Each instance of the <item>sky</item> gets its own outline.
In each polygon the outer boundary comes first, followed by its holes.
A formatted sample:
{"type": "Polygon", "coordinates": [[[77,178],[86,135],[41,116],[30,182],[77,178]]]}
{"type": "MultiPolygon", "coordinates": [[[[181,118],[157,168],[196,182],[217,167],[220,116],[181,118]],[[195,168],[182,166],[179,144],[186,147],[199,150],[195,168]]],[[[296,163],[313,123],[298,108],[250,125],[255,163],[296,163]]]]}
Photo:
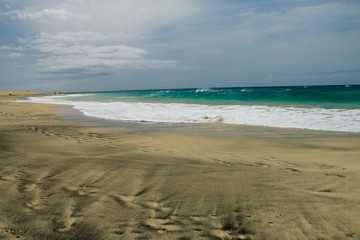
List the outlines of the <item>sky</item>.
{"type": "Polygon", "coordinates": [[[89,91],[176,88],[243,87],[252,86],[284,86],[299,85],[360,84],[360,0],[335,1],[326,0],[139,0],[0,0],[0,89],[28,90],[33,91],[89,91]]]}

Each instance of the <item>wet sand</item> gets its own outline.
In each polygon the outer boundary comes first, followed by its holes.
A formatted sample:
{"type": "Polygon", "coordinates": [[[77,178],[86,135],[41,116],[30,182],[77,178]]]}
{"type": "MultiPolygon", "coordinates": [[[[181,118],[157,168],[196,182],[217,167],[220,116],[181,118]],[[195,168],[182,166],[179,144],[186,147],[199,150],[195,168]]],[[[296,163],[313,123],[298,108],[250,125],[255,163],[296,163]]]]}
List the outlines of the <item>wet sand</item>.
{"type": "Polygon", "coordinates": [[[360,239],[360,134],[251,127],[237,127],[218,124],[183,126],[172,130],[130,131],[94,127],[63,121],[53,105],[22,103],[13,102],[14,98],[3,94],[0,101],[0,239],[174,239],[179,240],[202,239],[360,239]]]}

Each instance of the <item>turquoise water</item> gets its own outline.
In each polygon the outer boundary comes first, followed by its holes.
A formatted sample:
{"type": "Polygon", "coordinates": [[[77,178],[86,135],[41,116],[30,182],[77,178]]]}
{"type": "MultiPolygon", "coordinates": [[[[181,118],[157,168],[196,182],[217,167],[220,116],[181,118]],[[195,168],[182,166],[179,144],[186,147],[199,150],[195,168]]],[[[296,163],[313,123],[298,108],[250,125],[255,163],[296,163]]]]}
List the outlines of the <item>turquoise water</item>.
{"type": "Polygon", "coordinates": [[[81,93],[73,93],[62,96],[31,97],[28,101],[41,103],[64,104],[69,105],[90,117],[126,122],[143,122],[160,124],[165,123],[218,123],[278,127],[310,129],[332,131],[360,132],[360,85],[355,86],[320,86],[298,87],[272,87],[238,88],[188,89],[148,90],[81,93]]]}
{"type": "Polygon", "coordinates": [[[360,108],[360,85],[352,86],[336,86],[282,87],[264,87],[242,88],[222,88],[200,89],[179,89],[124,91],[98,92],[83,96],[83,100],[107,102],[117,101],[136,102],[179,103],[207,104],[212,105],[262,105],[273,106],[280,105],[285,106],[334,108],[355,109],[360,108]]]}

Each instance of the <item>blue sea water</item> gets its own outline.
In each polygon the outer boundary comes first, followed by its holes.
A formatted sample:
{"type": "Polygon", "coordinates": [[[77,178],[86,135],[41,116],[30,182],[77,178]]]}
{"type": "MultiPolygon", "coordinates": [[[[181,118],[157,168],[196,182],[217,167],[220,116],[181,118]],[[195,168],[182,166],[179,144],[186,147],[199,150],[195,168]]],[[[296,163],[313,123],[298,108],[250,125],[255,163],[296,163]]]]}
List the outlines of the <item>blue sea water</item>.
{"type": "MultiPolygon", "coordinates": [[[[146,102],[175,103],[184,103],[217,105],[221,104],[226,105],[242,104],[249,105],[255,104],[272,106],[276,105],[314,107],[335,108],[337,107],[358,109],[360,106],[360,85],[346,86],[320,86],[274,87],[233,88],[212,88],[190,89],[173,89],[151,90],[119,91],[98,92],[88,93],[92,95],[83,96],[83,100],[113,101],[146,102]]],[[[79,101],[80,97],[76,96],[79,101]]]]}
{"type": "Polygon", "coordinates": [[[194,123],[221,122],[227,124],[239,124],[278,127],[313,129],[331,131],[339,131],[360,132],[360,85],[352,86],[324,86],[270,87],[233,88],[172,89],[127,91],[96,92],[78,93],[69,93],[64,96],[49,96],[41,98],[32,98],[28,101],[71,105],[88,116],[122,121],[184,123],[194,123]]]}

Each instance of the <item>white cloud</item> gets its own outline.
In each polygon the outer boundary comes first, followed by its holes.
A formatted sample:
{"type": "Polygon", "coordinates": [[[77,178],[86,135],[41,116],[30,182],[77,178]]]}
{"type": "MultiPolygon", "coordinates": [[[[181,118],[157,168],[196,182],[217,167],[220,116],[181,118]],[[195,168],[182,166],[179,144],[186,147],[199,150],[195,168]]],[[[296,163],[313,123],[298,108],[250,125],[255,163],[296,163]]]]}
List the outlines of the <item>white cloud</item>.
{"type": "Polygon", "coordinates": [[[11,58],[19,58],[23,56],[22,50],[23,52],[24,48],[20,46],[13,46],[3,45],[1,46],[0,47],[0,51],[3,51],[8,53],[7,56],[11,58]]]}
{"type": "Polygon", "coordinates": [[[122,1],[114,0],[106,0],[104,1],[93,1],[89,4],[69,4],[69,7],[76,9],[83,14],[91,16],[87,21],[80,23],[83,28],[109,33],[115,31],[125,33],[131,35],[142,35],[151,33],[153,31],[162,27],[170,26],[186,19],[200,9],[193,0],[159,0],[155,1],[141,0],[122,1]]]}
{"type": "Polygon", "coordinates": [[[38,45],[45,44],[74,44],[95,43],[93,44],[100,42],[100,43],[110,39],[111,37],[112,36],[107,36],[103,34],[89,31],[81,31],[75,32],[65,31],[63,32],[58,32],[54,34],[43,32],[34,38],[21,39],[18,39],[18,42],[28,44],[34,44],[38,45]]]}
{"type": "Polygon", "coordinates": [[[22,53],[10,53],[9,56],[11,58],[19,58],[23,56],[22,53]]]}
{"type": "Polygon", "coordinates": [[[19,46],[14,46],[2,45],[4,46],[0,46],[0,50],[7,51],[22,51],[23,49],[23,47],[19,46]]]}
{"type": "Polygon", "coordinates": [[[6,9],[10,10],[11,9],[9,5],[4,3],[5,4],[3,4],[6,9]]]}
{"type": "Polygon", "coordinates": [[[141,69],[152,68],[173,67],[177,65],[177,61],[149,59],[145,56],[149,53],[141,48],[117,44],[108,45],[103,43],[109,38],[106,36],[90,32],[61,32],[55,35],[43,33],[34,38],[22,39],[19,41],[30,49],[41,53],[37,63],[41,72],[50,73],[81,74],[89,74],[110,73],[116,69],[141,69]]]}
{"type": "Polygon", "coordinates": [[[54,73],[78,73],[85,74],[110,73],[119,69],[128,69],[165,68],[177,66],[177,61],[158,58],[140,46],[147,36],[164,27],[171,26],[185,20],[199,9],[193,0],[159,0],[155,2],[146,0],[128,0],[124,1],[112,0],[97,1],[67,0],[49,2],[32,0],[23,4],[21,8],[15,8],[11,6],[11,10],[7,11],[6,16],[16,20],[28,20],[34,35],[17,39],[20,47],[28,49],[37,59],[37,64],[41,72],[54,73]]]}
{"type": "Polygon", "coordinates": [[[126,0],[80,1],[69,0],[55,1],[43,1],[29,0],[21,4],[21,8],[17,8],[7,11],[5,15],[13,19],[31,20],[35,22],[34,29],[40,32],[47,32],[68,31],[72,32],[81,31],[85,31],[98,32],[110,34],[115,32],[130,35],[146,35],[159,28],[169,26],[188,19],[192,15],[202,8],[193,0],[158,0],[154,1],[142,0],[126,0]]]}
{"type": "Polygon", "coordinates": [[[47,8],[38,11],[22,10],[14,10],[7,12],[6,16],[7,15],[13,19],[30,20],[37,20],[41,21],[46,20],[46,21],[61,20],[66,20],[78,18],[85,18],[87,17],[83,15],[79,15],[69,12],[67,9],[63,8],[47,8]]]}

